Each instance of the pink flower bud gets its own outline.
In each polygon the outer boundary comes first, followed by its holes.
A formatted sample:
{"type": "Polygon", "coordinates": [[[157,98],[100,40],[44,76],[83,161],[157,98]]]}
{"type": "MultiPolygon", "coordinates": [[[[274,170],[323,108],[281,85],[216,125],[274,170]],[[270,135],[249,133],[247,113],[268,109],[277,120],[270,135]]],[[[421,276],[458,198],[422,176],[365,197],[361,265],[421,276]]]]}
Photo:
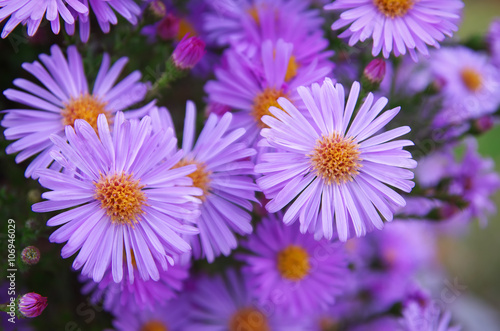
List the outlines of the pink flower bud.
{"type": "Polygon", "coordinates": [[[19,300],[18,309],[20,313],[26,317],[31,318],[39,316],[47,306],[47,298],[33,292],[23,295],[19,300]]]}
{"type": "Polygon", "coordinates": [[[38,263],[40,259],[40,252],[38,248],[34,246],[29,246],[25,248],[24,248],[22,252],[21,253],[21,258],[23,262],[29,265],[34,265],[38,263]]]}
{"type": "Polygon", "coordinates": [[[380,83],[384,79],[386,72],[386,62],[382,59],[373,59],[367,66],[364,71],[364,76],[372,83],[380,83]]]}
{"type": "Polygon", "coordinates": [[[196,37],[191,37],[189,38],[187,34],[179,43],[175,49],[172,55],[172,59],[176,67],[183,70],[193,68],[201,59],[205,53],[205,44],[200,38],[196,37]]]}
{"type": "Polygon", "coordinates": [[[157,35],[162,39],[165,40],[169,40],[174,39],[177,35],[179,30],[180,20],[179,18],[171,14],[168,14],[159,22],[156,28],[157,35]]]}

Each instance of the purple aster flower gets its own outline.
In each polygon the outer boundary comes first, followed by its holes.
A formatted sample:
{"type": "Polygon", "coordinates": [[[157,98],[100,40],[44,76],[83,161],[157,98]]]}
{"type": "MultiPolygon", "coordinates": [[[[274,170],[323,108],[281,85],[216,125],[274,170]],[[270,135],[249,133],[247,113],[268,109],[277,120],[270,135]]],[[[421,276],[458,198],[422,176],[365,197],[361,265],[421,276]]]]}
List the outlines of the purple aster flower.
{"type": "MultiPolygon", "coordinates": [[[[115,25],[119,22],[115,11],[132,24],[137,24],[141,9],[134,0],[78,0],[91,10],[95,15],[101,29],[104,33],[108,33],[110,30],[110,24],[115,25]]],[[[83,42],[87,42],[90,34],[90,17],[89,13],[83,14],[77,11],[71,11],[76,20],[78,20],[80,25],[80,37],[83,42]]],[[[69,35],[74,35],[76,24],[65,24],[66,30],[69,35]]]]}
{"type": "Polygon", "coordinates": [[[418,301],[412,301],[407,303],[402,312],[403,316],[400,320],[400,324],[405,330],[412,331],[457,331],[461,330],[461,326],[450,326],[451,318],[451,313],[448,311],[442,311],[437,305],[430,302],[423,303],[418,301]]]}
{"type": "Polygon", "coordinates": [[[28,25],[28,35],[33,36],[37,31],[44,17],[50,22],[52,30],[57,35],[60,30],[60,18],[61,16],[67,25],[73,25],[75,20],[69,8],[83,16],[88,15],[89,11],[88,6],[79,0],[46,0],[42,1],[36,0],[0,0],[0,23],[10,16],[2,31],[1,37],[6,38],[20,23],[28,25]]]}
{"type": "Polygon", "coordinates": [[[195,207],[200,201],[193,196],[203,194],[202,190],[191,186],[193,181],[186,176],[197,169],[194,165],[172,169],[183,157],[183,151],[175,153],[176,141],[172,129],[152,134],[151,118],[147,116],[140,120],[125,120],[123,113],[118,112],[114,120],[114,126],[111,134],[105,114],[98,115],[97,123],[98,135],[93,127],[84,120],[76,120],[74,126],[65,126],[66,140],[56,134],[50,137],[59,151],[54,150],[49,154],[64,168],[62,173],[51,168],[38,171],[40,185],[52,190],[41,195],[47,200],[33,205],[34,212],[48,212],[71,208],[48,220],[47,226],[61,226],[49,238],[51,242],[66,243],[61,252],[62,258],[67,258],[79,251],[73,263],[74,270],[82,268],[82,274],[100,282],[106,271],[111,266],[113,281],[118,282],[123,279],[124,259],[129,281],[133,281],[135,267],[143,280],[159,280],[160,276],[157,264],[164,270],[174,263],[174,257],[192,249],[180,235],[192,235],[199,232],[191,224],[199,214],[195,207]]]}
{"type": "Polygon", "coordinates": [[[266,126],[261,120],[263,115],[270,115],[269,106],[279,106],[276,100],[280,97],[287,97],[293,102],[301,102],[295,90],[298,86],[307,85],[323,79],[330,71],[330,67],[318,67],[314,62],[302,70],[297,71],[295,76],[287,82],[286,77],[293,50],[293,45],[280,39],[275,44],[268,40],[262,44],[260,56],[252,60],[233,49],[227,50],[225,59],[227,64],[215,70],[216,81],[210,81],[206,84],[205,89],[209,95],[210,101],[227,105],[238,111],[234,115],[234,126],[245,128],[247,133],[245,137],[249,144],[253,145],[261,128],[266,126]]]}
{"type": "MultiPolygon", "coordinates": [[[[50,56],[44,54],[40,55],[41,62],[24,63],[23,68],[37,78],[43,86],[38,85],[22,78],[14,80],[14,85],[22,90],[8,89],[3,93],[9,100],[23,104],[26,108],[8,109],[1,123],[6,129],[4,133],[7,140],[18,140],[9,145],[5,151],[9,154],[20,152],[15,159],[19,163],[35,155],[38,155],[27,168],[25,176],[36,178],[35,170],[48,167],[53,161],[49,154],[52,144],[49,138],[50,134],[64,135],[64,126],[74,124],[75,119],[84,119],[96,130],[97,115],[105,114],[108,120],[112,121],[116,112],[121,111],[144,99],[147,89],[146,84],[139,82],[141,75],[137,70],[128,76],[119,83],[115,84],[123,68],[127,62],[127,58],[121,58],[110,68],[110,57],[105,54],[98,74],[91,92],[84,72],[82,60],[75,46],[68,47],[68,61],[58,46],[52,46],[50,56]]],[[[154,105],[150,104],[141,111],[137,112],[128,112],[127,117],[136,117],[148,110],[154,105]]]]}
{"type": "MultiPolygon", "coordinates": [[[[259,189],[252,179],[254,163],[247,159],[256,154],[255,150],[247,147],[244,143],[238,141],[245,132],[242,128],[234,130],[229,129],[232,119],[232,113],[226,113],[219,119],[215,114],[210,115],[197,141],[195,139],[196,117],[196,109],[193,102],[187,101],[182,148],[186,154],[177,166],[192,164],[197,166],[197,170],[189,176],[193,179],[193,185],[203,190],[202,203],[197,224],[201,234],[192,241],[194,255],[198,258],[205,257],[211,263],[219,254],[229,255],[232,249],[237,247],[236,233],[242,235],[252,233],[251,219],[252,201],[256,202],[255,192],[259,189]]],[[[165,111],[159,115],[165,117],[169,113],[165,111]]],[[[168,125],[169,119],[163,122],[168,125]]]]}
{"type": "Polygon", "coordinates": [[[300,331],[305,330],[303,322],[280,314],[270,305],[260,306],[253,298],[255,291],[246,278],[234,270],[229,269],[224,276],[204,277],[197,280],[195,288],[191,296],[190,328],[186,328],[186,330],[198,331],[219,330],[237,331],[244,330],[275,331],[300,331]]]}
{"type": "Polygon", "coordinates": [[[498,67],[500,67],[500,18],[497,18],[491,23],[490,30],[489,30],[487,38],[492,56],[492,62],[498,67]]]}
{"type": "Polygon", "coordinates": [[[458,28],[461,10],[464,5],[461,0],[397,0],[337,0],[325,6],[323,9],[341,11],[340,18],[332,24],[332,29],[337,30],[349,26],[344,32],[339,35],[340,38],[349,38],[349,45],[353,46],[359,42],[363,42],[371,37],[373,41],[372,55],[377,56],[381,51],[386,59],[392,51],[395,56],[405,55],[407,51],[415,61],[418,61],[416,51],[429,56],[427,45],[439,48],[439,43],[447,36],[451,37],[458,28]]]}
{"type": "Polygon", "coordinates": [[[250,254],[240,255],[240,259],[246,263],[245,274],[249,275],[251,284],[256,290],[256,294],[261,304],[271,303],[284,314],[289,314],[295,317],[325,309],[334,302],[334,297],[342,293],[343,287],[349,275],[346,256],[342,246],[323,239],[317,242],[311,234],[301,234],[297,222],[291,226],[285,226],[282,221],[282,214],[269,214],[257,228],[255,233],[242,243],[242,247],[250,251],[250,254]]]}
{"type": "Polygon", "coordinates": [[[185,295],[165,303],[155,305],[153,310],[130,311],[126,310],[118,311],[115,314],[115,318],[112,325],[119,331],[176,331],[184,331],[189,324],[189,303],[185,295]]]}
{"type": "Polygon", "coordinates": [[[18,305],[18,309],[20,313],[24,316],[29,318],[33,318],[39,316],[47,306],[47,298],[42,296],[37,293],[32,292],[23,295],[19,298],[18,305]]]}
{"type": "Polygon", "coordinates": [[[374,228],[381,229],[385,220],[391,221],[397,208],[405,205],[405,199],[391,187],[410,193],[413,186],[413,172],[405,168],[415,168],[416,163],[402,147],[414,144],[408,140],[392,140],[410,131],[410,127],[400,127],[382,133],[378,132],[399,113],[400,107],[388,111],[378,116],[389,100],[381,98],[374,102],[373,93],[368,95],[355,116],[353,116],[360,90],[360,83],[354,82],[346,104],[344,88],[339,83],[335,86],[327,77],[322,85],[314,84],[309,88],[300,86],[297,90],[308,111],[304,116],[287,98],[278,98],[280,108],[270,107],[271,116],[264,116],[261,121],[270,127],[262,129],[261,134],[264,138],[259,145],[274,147],[276,151],[263,154],[261,163],[257,164],[255,170],[264,175],[256,181],[268,199],[272,199],[265,207],[270,212],[276,212],[291,204],[284,216],[283,222],[288,225],[299,219],[301,232],[314,232],[316,239],[324,237],[330,239],[334,234],[344,241],[353,236],[363,236],[374,228]]]}
{"type": "Polygon", "coordinates": [[[177,297],[177,293],[183,288],[183,282],[189,276],[190,260],[190,254],[186,254],[176,259],[174,265],[163,271],[157,264],[160,275],[158,281],[150,280],[146,281],[139,277],[134,253],[131,251],[132,263],[134,270],[134,278],[129,278],[126,274],[121,282],[115,283],[110,269],[106,272],[102,280],[98,283],[86,277],[82,277],[82,281],[87,282],[82,289],[83,294],[92,294],[91,300],[93,304],[98,304],[102,299],[104,309],[119,315],[122,311],[137,312],[144,310],[154,311],[156,306],[161,305],[167,301],[177,297]]]}
{"type": "Polygon", "coordinates": [[[431,62],[431,68],[436,78],[440,83],[442,91],[443,101],[443,109],[437,116],[434,125],[439,127],[451,124],[460,124],[469,119],[474,119],[486,114],[494,113],[500,105],[500,70],[491,64],[490,59],[485,55],[461,46],[462,47],[445,48],[435,52],[431,62]]]}

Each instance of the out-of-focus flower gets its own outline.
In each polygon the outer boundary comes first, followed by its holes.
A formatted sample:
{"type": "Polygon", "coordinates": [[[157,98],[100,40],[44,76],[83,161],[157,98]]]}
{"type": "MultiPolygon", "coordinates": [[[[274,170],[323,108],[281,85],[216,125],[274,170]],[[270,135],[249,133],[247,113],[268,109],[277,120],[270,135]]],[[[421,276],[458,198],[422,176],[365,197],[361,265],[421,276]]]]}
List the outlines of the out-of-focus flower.
{"type": "Polygon", "coordinates": [[[205,44],[200,38],[196,37],[189,37],[186,35],[179,43],[176,47],[172,55],[172,59],[174,64],[178,69],[185,70],[193,68],[202,58],[205,53],[205,44]]]}
{"type": "Polygon", "coordinates": [[[464,47],[455,47],[451,48],[444,48],[434,53],[431,62],[431,67],[436,79],[440,82],[443,99],[443,109],[437,116],[433,124],[439,127],[451,124],[460,124],[467,120],[479,118],[480,116],[491,113],[497,110],[500,105],[500,70],[491,64],[490,60],[485,54],[479,53],[464,47]]]}
{"type": "Polygon", "coordinates": [[[498,67],[500,67],[500,18],[496,18],[491,24],[489,32],[487,36],[487,38],[492,56],[492,62],[498,67]]]}
{"type": "Polygon", "coordinates": [[[378,84],[381,83],[385,76],[386,72],[386,61],[382,59],[373,59],[367,66],[364,70],[363,74],[368,80],[370,82],[374,84],[378,84]]]}
{"type": "Polygon", "coordinates": [[[339,38],[349,38],[349,45],[353,46],[359,42],[363,42],[369,38],[373,39],[372,55],[377,56],[381,52],[386,59],[393,52],[395,56],[404,55],[408,52],[414,60],[418,60],[416,51],[425,55],[429,54],[427,45],[439,48],[439,44],[447,36],[451,37],[458,28],[463,2],[459,0],[450,0],[446,1],[436,0],[415,1],[411,0],[401,0],[397,1],[389,0],[337,0],[323,7],[327,10],[341,11],[340,18],[332,24],[332,30],[338,30],[348,26],[347,30],[340,34],[339,38]]]}
{"type": "Polygon", "coordinates": [[[343,292],[343,288],[350,274],[345,253],[340,243],[333,243],[325,239],[316,242],[312,234],[301,235],[298,223],[288,226],[284,225],[281,219],[282,214],[269,214],[258,226],[255,233],[242,243],[242,247],[247,249],[250,253],[238,257],[248,265],[243,270],[249,277],[251,283],[261,304],[272,304],[284,314],[289,314],[295,317],[308,315],[324,309],[334,302],[334,298],[343,292]]]}
{"type": "Polygon", "coordinates": [[[25,263],[29,265],[34,265],[38,263],[40,259],[40,252],[38,248],[34,246],[28,246],[23,249],[21,253],[21,260],[25,263]]]}
{"type": "Polygon", "coordinates": [[[284,316],[278,312],[273,310],[271,306],[261,306],[253,299],[256,289],[249,284],[248,278],[237,272],[232,269],[228,269],[224,276],[206,277],[206,276],[196,280],[196,285],[191,298],[192,303],[190,320],[192,321],[189,330],[222,330],[237,331],[241,330],[278,331],[301,331],[305,330],[304,326],[301,321],[288,316],[284,316]]]}
{"type": "Polygon", "coordinates": [[[263,115],[271,115],[268,107],[279,106],[276,101],[280,97],[286,97],[295,102],[301,102],[295,89],[299,86],[306,85],[321,80],[330,73],[330,67],[319,67],[312,63],[302,71],[297,71],[295,76],[289,82],[285,81],[294,46],[280,39],[275,44],[268,40],[262,44],[260,56],[252,60],[232,49],[226,52],[224,65],[214,70],[217,80],[208,82],[205,87],[211,101],[227,105],[235,110],[233,122],[235,127],[242,127],[246,129],[245,139],[253,146],[256,142],[260,129],[266,126],[261,120],[263,115]]]}
{"type": "MultiPolygon", "coordinates": [[[[18,140],[9,145],[5,151],[9,154],[20,152],[16,158],[16,162],[21,162],[33,156],[37,155],[27,168],[25,176],[36,178],[35,171],[39,169],[47,168],[53,161],[49,154],[53,144],[48,137],[52,134],[63,136],[65,125],[74,125],[75,119],[82,119],[86,121],[96,130],[97,116],[104,113],[108,120],[112,121],[117,111],[121,111],[144,99],[147,89],[146,84],[139,82],[141,75],[137,70],[115,85],[120,74],[127,62],[127,58],[121,58],[110,68],[110,57],[105,54],[91,93],[89,90],[88,83],[83,67],[82,59],[75,46],[68,47],[68,61],[58,46],[52,46],[50,56],[43,54],[39,56],[45,67],[37,61],[23,64],[23,68],[37,78],[43,86],[38,85],[22,78],[14,80],[14,85],[23,90],[7,89],[4,94],[9,100],[26,105],[27,109],[18,108],[5,110],[6,114],[0,124],[6,128],[4,134],[7,140],[18,140]]],[[[144,111],[149,111],[154,105],[150,104],[140,111],[127,113],[127,118],[136,117],[144,111]]]]}
{"type": "Polygon", "coordinates": [[[169,264],[174,264],[174,256],[190,251],[191,247],[180,235],[195,235],[199,231],[191,224],[200,213],[196,210],[199,200],[194,197],[203,194],[202,190],[191,186],[194,181],[186,176],[196,170],[195,164],[173,169],[183,156],[183,151],[175,152],[176,140],[171,129],[152,134],[151,118],[147,116],[140,120],[125,120],[123,113],[118,112],[111,133],[105,114],[100,114],[97,120],[98,137],[94,127],[82,120],[76,120],[74,126],[66,126],[65,133],[69,142],[57,135],[50,136],[57,149],[50,154],[64,169],[62,173],[52,169],[39,170],[39,183],[50,190],[41,196],[48,200],[33,205],[34,212],[46,212],[71,208],[48,220],[47,226],[63,225],[49,237],[51,242],[68,243],[62,248],[61,257],[67,258],[79,251],[73,263],[74,270],[82,268],[82,274],[99,283],[106,272],[111,265],[113,280],[117,283],[123,279],[123,265],[125,259],[129,282],[133,281],[135,268],[142,279],[158,280],[160,276],[157,264],[165,271],[169,264]]]}
{"type": "Polygon", "coordinates": [[[314,84],[309,88],[300,86],[297,90],[307,109],[307,113],[303,114],[285,97],[278,98],[279,108],[272,106],[269,110],[273,116],[264,116],[261,121],[269,127],[262,129],[261,134],[264,138],[259,145],[273,147],[276,151],[263,154],[255,170],[264,175],[256,181],[268,199],[273,199],[265,206],[269,212],[276,212],[291,204],[284,216],[285,225],[300,219],[302,233],[309,231],[314,233],[317,239],[324,237],[329,239],[337,235],[342,242],[355,235],[359,237],[376,228],[383,229],[383,219],[390,222],[397,208],[405,205],[405,200],[393,187],[409,193],[415,184],[411,181],[414,173],[407,168],[414,168],[417,164],[403,148],[414,144],[408,140],[392,140],[410,131],[409,127],[400,127],[375,135],[399,113],[399,107],[380,114],[389,100],[381,98],[374,102],[374,96],[370,92],[352,120],[360,90],[360,83],[354,82],[346,104],[344,88],[339,84],[335,85],[327,77],[322,85],[314,84]]]}
{"type": "Polygon", "coordinates": [[[24,316],[29,318],[33,318],[39,316],[47,306],[47,298],[43,297],[39,294],[32,292],[24,295],[19,298],[18,305],[18,309],[20,313],[24,316]]]}
{"type": "Polygon", "coordinates": [[[219,120],[215,114],[210,115],[197,141],[195,137],[196,129],[196,109],[193,102],[187,101],[182,148],[186,154],[177,166],[193,164],[198,168],[190,176],[193,180],[193,186],[203,189],[202,203],[200,210],[200,216],[196,221],[201,234],[192,239],[193,251],[196,258],[206,257],[210,263],[221,254],[228,256],[233,248],[237,248],[237,240],[235,234],[244,235],[252,233],[251,219],[252,201],[256,203],[255,191],[259,190],[252,177],[254,165],[248,158],[256,154],[254,149],[249,148],[243,143],[238,141],[245,132],[242,128],[234,130],[229,129],[232,119],[232,113],[225,113],[219,120]]]}
{"type": "Polygon", "coordinates": [[[6,38],[20,23],[27,24],[29,36],[33,36],[37,31],[44,17],[50,22],[52,30],[57,35],[60,30],[60,18],[61,16],[67,25],[73,25],[75,20],[69,9],[70,8],[75,12],[83,16],[87,16],[89,12],[88,5],[79,0],[47,0],[43,1],[35,0],[4,0],[0,2],[0,23],[10,16],[2,31],[1,37],[6,38]]]}
{"type": "Polygon", "coordinates": [[[168,301],[155,305],[152,310],[146,309],[138,311],[120,310],[115,313],[115,318],[113,322],[113,326],[120,331],[185,331],[189,325],[190,308],[189,299],[186,295],[182,295],[174,300],[168,301]]]}

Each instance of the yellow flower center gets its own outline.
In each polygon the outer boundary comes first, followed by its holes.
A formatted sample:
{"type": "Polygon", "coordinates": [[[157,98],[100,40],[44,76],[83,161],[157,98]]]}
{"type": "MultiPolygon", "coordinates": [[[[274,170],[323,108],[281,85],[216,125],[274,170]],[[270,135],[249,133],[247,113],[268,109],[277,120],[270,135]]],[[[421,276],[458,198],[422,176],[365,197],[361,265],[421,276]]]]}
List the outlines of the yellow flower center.
{"type": "Polygon", "coordinates": [[[252,307],[244,308],[239,310],[234,314],[230,320],[229,325],[229,331],[269,331],[271,330],[268,324],[266,316],[262,312],[252,307]]]}
{"type": "Polygon", "coordinates": [[[123,172],[120,174],[116,174],[105,176],[101,174],[99,181],[95,185],[95,191],[94,198],[101,202],[101,208],[106,210],[106,214],[111,218],[112,223],[126,224],[133,225],[138,222],[138,216],[144,213],[142,209],[146,204],[147,199],[142,189],[144,185],[140,186],[140,181],[133,178],[131,174],[126,174],[123,172]]]}
{"type": "Polygon", "coordinates": [[[197,34],[196,30],[190,22],[184,18],[181,18],[179,24],[179,26],[177,36],[177,40],[181,40],[188,32],[190,35],[190,37],[196,36],[197,34]]]}
{"type": "Polygon", "coordinates": [[[461,72],[461,77],[463,82],[468,89],[472,92],[477,92],[482,86],[482,78],[480,74],[475,69],[469,68],[464,68],[461,72]]]}
{"type": "Polygon", "coordinates": [[[299,64],[298,64],[294,55],[292,55],[289,60],[285,77],[285,81],[287,81],[287,82],[294,78],[297,74],[297,71],[299,67],[299,64]]]}
{"type": "Polygon", "coordinates": [[[277,267],[282,277],[293,281],[297,281],[301,280],[308,275],[311,268],[309,261],[309,255],[302,247],[294,245],[290,245],[278,253],[277,262],[277,267]]]}
{"type": "Polygon", "coordinates": [[[401,17],[407,14],[408,11],[413,7],[415,0],[374,0],[374,3],[378,10],[386,16],[394,19],[396,17],[401,17]]]}
{"type": "Polygon", "coordinates": [[[326,181],[328,185],[334,182],[338,185],[352,180],[359,172],[361,158],[359,158],[360,152],[358,148],[358,144],[355,143],[353,138],[346,138],[336,132],[331,135],[323,137],[317,140],[313,153],[309,155],[313,167],[316,171],[318,176],[322,177],[326,181]]]}
{"type": "Polygon", "coordinates": [[[153,320],[148,322],[141,327],[140,331],[168,331],[168,328],[161,322],[157,320],[153,320]]]}
{"type": "Polygon", "coordinates": [[[199,188],[203,190],[203,196],[199,197],[200,199],[204,201],[209,193],[210,187],[210,183],[211,181],[210,176],[212,172],[206,170],[207,167],[205,163],[195,161],[195,160],[183,159],[177,163],[173,168],[179,168],[188,165],[195,164],[197,168],[194,172],[188,175],[193,181],[193,186],[199,188]]]}
{"type": "Polygon", "coordinates": [[[69,102],[64,104],[65,108],[61,111],[63,125],[69,125],[73,126],[76,119],[80,119],[84,120],[90,124],[97,133],[97,119],[99,114],[105,114],[109,122],[111,118],[110,112],[105,109],[107,103],[102,101],[95,97],[86,93],[77,98],[71,98],[69,102]]]}
{"type": "Polygon", "coordinates": [[[264,115],[268,115],[274,117],[268,109],[272,106],[279,108],[283,110],[278,103],[277,99],[281,97],[288,97],[282,90],[278,90],[273,88],[266,88],[263,92],[259,93],[254,99],[253,108],[252,106],[251,114],[254,118],[258,126],[262,128],[267,127],[261,120],[264,115]]]}

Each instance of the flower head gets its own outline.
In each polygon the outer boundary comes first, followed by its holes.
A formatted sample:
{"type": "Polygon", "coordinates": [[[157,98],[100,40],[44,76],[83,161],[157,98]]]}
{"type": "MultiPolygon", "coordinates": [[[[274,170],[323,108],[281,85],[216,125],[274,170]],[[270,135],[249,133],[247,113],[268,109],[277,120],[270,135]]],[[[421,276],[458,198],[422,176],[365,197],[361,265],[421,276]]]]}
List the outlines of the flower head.
{"type": "MultiPolygon", "coordinates": [[[[194,102],[188,101],[186,108],[182,147],[186,155],[176,166],[187,165],[195,165],[197,169],[190,176],[193,180],[193,186],[203,189],[202,203],[200,210],[200,216],[197,220],[200,235],[192,239],[193,251],[196,258],[206,257],[210,263],[220,254],[229,255],[232,249],[237,248],[237,240],[235,234],[244,235],[252,233],[251,219],[252,201],[256,201],[255,192],[259,189],[252,179],[254,163],[247,159],[256,154],[255,150],[247,147],[244,143],[238,141],[245,132],[242,128],[234,130],[229,129],[232,119],[232,113],[225,113],[220,119],[214,114],[210,115],[196,142],[195,136],[196,120],[196,111],[194,102]]],[[[160,116],[166,116],[166,109],[160,116]]]]}
{"type": "MultiPolygon", "coordinates": [[[[139,81],[142,75],[135,71],[115,86],[116,81],[127,61],[126,58],[119,59],[110,69],[110,57],[105,54],[92,90],[89,90],[87,79],[84,72],[82,60],[76,48],[72,46],[68,48],[68,61],[58,46],[52,46],[50,56],[43,54],[39,57],[45,67],[37,61],[23,64],[23,68],[34,76],[42,83],[43,87],[24,79],[16,79],[13,84],[22,90],[8,88],[3,94],[10,100],[24,105],[28,108],[8,109],[1,123],[6,129],[4,133],[7,140],[17,140],[5,149],[8,154],[20,152],[15,159],[19,163],[30,157],[37,155],[27,168],[25,176],[36,178],[35,171],[49,166],[53,161],[49,154],[53,144],[48,137],[52,134],[63,136],[65,125],[74,125],[75,120],[80,119],[87,121],[97,131],[97,118],[99,114],[104,114],[109,121],[113,121],[116,112],[121,111],[142,100],[146,94],[147,86],[139,81]]],[[[142,110],[137,112],[128,112],[127,117],[137,117],[142,110]]],[[[148,111],[153,105],[149,104],[143,110],[148,111]]]]}
{"type": "Polygon", "coordinates": [[[262,115],[270,115],[269,106],[279,106],[276,101],[280,97],[287,97],[293,101],[300,101],[295,89],[301,85],[307,85],[322,79],[331,71],[329,66],[317,66],[315,62],[297,71],[295,76],[289,82],[285,80],[293,50],[293,44],[287,43],[280,39],[275,43],[270,40],[263,42],[259,56],[251,59],[233,49],[227,50],[226,55],[227,65],[216,69],[215,74],[217,80],[208,82],[205,87],[211,101],[227,105],[235,110],[233,124],[237,127],[242,127],[246,129],[246,139],[250,144],[254,144],[260,131],[266,125],[261,121],[262,115]]]}
{"type": "Polygon", "coordinates": [[[33,318],[39,316],[47,306],[47,298],[43,297],[39,294],[32,292],[26,294],[19,298],[18,305],[18,309],[20,313],[24,316],[29,318],[33,318]]]}
{"type": "Polygon", "coordinates": [[[256,294],[259,300],[263,304],[271,302],[281,312],[295,316],[303,316],[325,308],[334,301],[334,297],[342,293],[342,289],[349,275],[346,256],[339,243],[335,244],[325,239],[318,241],[310,234],[300,234],[298,223],[286,227],[281,220],[282,214],[269,214],[259,225],[255,233],[241,244],[251,253],[238,256],[245,263],[244,272],[249,275],[251,285],[256,288],[256,294]]]}
{"type": "Polygon", "coordinates": [[[278,312],[273,311],[269,311],[268,307],[259,305],[252,299],[255,290],[248,281],[248,278],[235,270],[229,269],[224,276],[207,277],[203,277],[197,280],[195,288],[191,297],[192,304],[191,311],[192,330],[220,330],[237,331],[241,330],[264,331],[293,331],[306,330],[301,322],[296,319],[284,316],[278,312]]]}
{"type": "Polygon", "coordinates": [[[186,35],[179,43],[176,47],[172,55],[172,59],[176,67],[182,70],[190,69],[194,67],[202,58],[205,53],[205,43],[199,38],[195,36],[193,37],[189,37],[186,35]]]}
{"type": "Polygon", "coordinates": [[[332,238],[334,234],[344,241],[353,235],[362,236],[374,228],[382,229],[384,220],[391,221],[397,208],[405,205],[405,201],[392,187],[409,193],[414,185],[412,171],[405,169],[415,167],[416,163],[402,147],[414,144],[407,140],[392,140],[410,131],[409,127],[401,127],[377,134],[401,109],[396,108],[380,114],[388,100],[382,97],[375,102],[371,92],[352,119],[361,85],[355,81],[346,104],[344,98],[344,87],[338,83],[335,87],[330,79],[325,79],[322,85],[313,84],[311,88],[299,87],[297,90],[308,111],[303,115],[287,98],[278,98],[280,108],[270,107],[271,116],[265,116],[261,119],[269,128],[262,129],[261,134],[264,138],[260,145],[274,147],[275,151],[263,154],[255,170],[264,175],[256,181],[270,202],[265,206],[269,212],[277,212],[291,203],[283,218],[286,225],[300,219],[302,233],[309,231],[315,233],[316,238],[332,238]]]}
{"type": "Polygon", "coordinates": [[[349,38],[349,45],[353,46],[358,42],[363,42],[371,37],[373,41],[372,55],[376,56],[382,52],[384,57],[388,58],[391,52],[396,56],[404,55],[408,52],[415,61],[417,61],[417,51],[425,55],[429,54],[427,45],[439,48],[439,43],[447,36],[451,37],[458,29],[457,25],[460,19],[460,11],[464,4],[461,0],[442,1],[438,0],[426,0],[422,1],[410,0],[363,0],[359,1],[347,0],[337,0],[325,6],[325,10],[332,10],[341,11],[340,18],[332,24],[332,29],[337,30],[349,26],[346,30],[338,36],[342,38],[349,38]]]}
{"type": "Polygon", "coordinates": [[[197,168],[193,165],[172,169],[182,158],[183,151],[175,152],[176,140],[171,129],[152,134],[151,118],[147,116],[141,120],[125,120],[123,113],[118,112],[111,133],[105,114],[99,115],[97,122],[98,135],[90,124],[82,120],[76,120],[74,126],[66,126],[65,133],[69,142],[57,135],[50,136],[56,148],[50,155],[64,168],[63,172],[47,169],[39,171],[41,185],[52,190],[41,195],[48,200],[32,205],[36,213],[72,208],[48,220],[47,225],[52,226],[63,225],[48,238],[53,242],[61,243],[66,242],[61,254],[65,259],[79,251],[73,263],[75,269],[82,268],[82,274],[99,282],[111,265],[113,280],[118,283],[123,277],[123,263],[127,268],[129,281],[133,281],[135,268],[143,280],[158,280],[160,276],[157,265],[166,270],[169,264],[174,264],[174,257],[190,250],[189,244],[182,238],[181,234],[192,235],[198,232],[190,223],[199,215],[196,206],[199,200],[193,197],[202,194],[202,190],[190,186],[193,182],[187,176],[197,168]]]}
{"type": "Polygon", "coordinates": [[[500,95],[498,91],[500,88],[500,69],[492,65],[489,58],[484,54],[479,53],[465,47],[455,47],[453,48],[444,48],[435,52],[431,62],[431,68],[435,78],[441,82],[441,93],[443,97],[443,109],[437,116],[435,120],[434,125],[439,127],[451,124],[460,124],[466,120],[479,118],[483,115],[492,113],[496,111],[500,105],[500,95]]]}

